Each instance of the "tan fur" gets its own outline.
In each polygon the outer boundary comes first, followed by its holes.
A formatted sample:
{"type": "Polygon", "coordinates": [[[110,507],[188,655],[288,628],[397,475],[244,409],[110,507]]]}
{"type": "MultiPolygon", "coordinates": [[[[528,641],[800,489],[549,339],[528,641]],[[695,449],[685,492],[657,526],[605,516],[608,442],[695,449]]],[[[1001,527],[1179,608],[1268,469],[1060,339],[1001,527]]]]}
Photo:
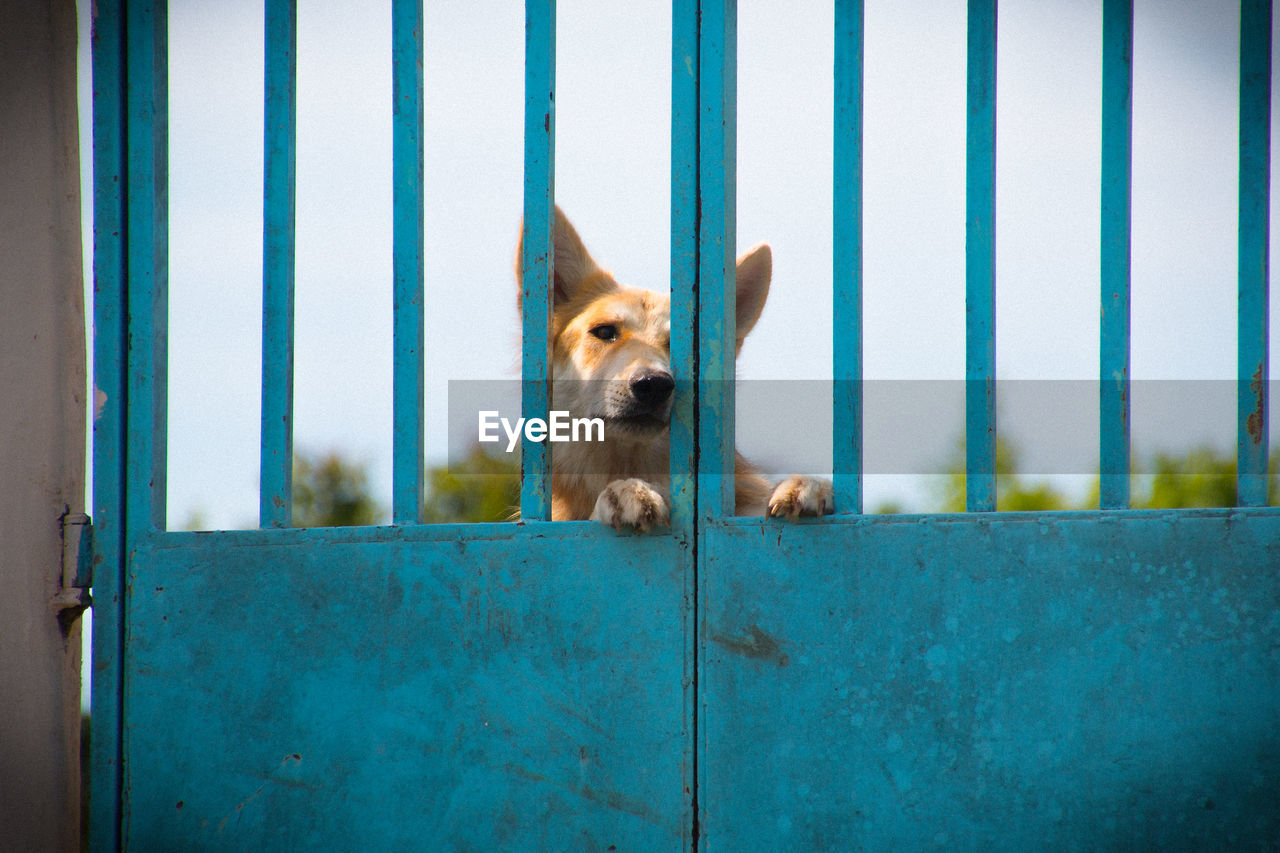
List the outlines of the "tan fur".
{"type": "MultiPolygon", "coordinates": [[[[621,284],[597,265],[564,214],[556,208],[553,312],[551,328],[552,410],[568,411],[571,417],[606,417],[605,441],[557,443],[552,449],[552,520],[595,519],[614,526],[644,529],[667,524],[669,519],[669,401],[665,410],[634,429],[621,414],[636,402],[630,390],[637,378],[661,375],[670,378],[670,296],[621,284]],[[602,340],[599,335],[616,331],[616,339],[602,340]]],[[[821,514],[832,510],[831,487],[828,481],[798,476],[789,477],[771,496],[770,484],[739,454],[734,465],[736,514],[788,517],[821,514]]],[[[771,276],[771,251],[762,243],[737,260],[737,349],[763,311],[771,276]]],[[[522,253],[518,248],[516,275],[520,283],[522,253]]]]}

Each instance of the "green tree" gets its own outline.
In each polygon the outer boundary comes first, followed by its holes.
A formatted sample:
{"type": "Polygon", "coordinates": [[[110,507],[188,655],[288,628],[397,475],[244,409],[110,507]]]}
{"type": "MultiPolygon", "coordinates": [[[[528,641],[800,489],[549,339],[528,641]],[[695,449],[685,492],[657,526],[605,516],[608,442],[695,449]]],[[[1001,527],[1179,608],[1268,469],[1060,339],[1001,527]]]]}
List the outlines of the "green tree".
{"type": "MultiPolygon", "coordinates": [[[[520,473],[517,461],[489,455],[476,446],[459,462],[427,468],[423,520],[430,523],[507,521],[514,518],[519,503],[520,473]]],[[[385,522],[384,511],[370,494],[367,467],[333,452],[321,455],[296,454],[294,474],[294,525],[300,527],[367,525],[385,522]]],[[[1151,462],[1152,474],[1135,476],[1131,505],[1135,508],[1231,507],[1235,505],[1235,454],[1204,447],[1181,454],[1156,453],[1151,462]]],[[[1001,511],[1037,511],[1097,508],[1098,482],[1096,477],[1090,494],[1080,501],[1073,501],[1047,480],[1031,480],[1017,472],[1018,455],[1009,441],[997,440],[997,509],[1001,511]]],[[[949,464],[937,503],[937,512],[964,512],[965,486],[963,443],[949,464]]],[[[1269,504],[1280,504],[1276,473],[1278,458],[1274,453],[1270,461],[1269,504]]],[[[902,508],[887,504],[877,512],[898,512],[902,508]]]]}
{"type": "MultiPolygon", "coordinates": [[[[1199,447],[1182,456],[1158,453],[1153,457],[1153,475],[1138,478],[1141,490],[1135,489],[1131,499],[1131,507],[1138,508],[1234,507],[1236,503],[1236,480],[1237,460],[1234,452],[1221,451],[1208,447],[1199,447]]],[[[1274,452],[1269,458],[1268,504],[1275,505],[1278,498],[1276,472],[1278,457],[1274,452]]]]}
{"type": "MultiPolygon", "coordinates": [[[[1156,453],[1148,466],[1139,466],[1153,473],[1135,476],[1130,505],[1134,509],[1229,507],[1236,506],[1236,460],[1234,452],[1199,447],[1182,454],[1156,453]]],[[[1090,492],[1082,501],[1074,502],[1047,481],[1029,481],[1017,472],[1017,452],[1005,439],[998,439],[996,452],[997,484],[997,510],[1004,511],[1067,510],[1097,508],[1099,504],[1099,479],[1095,476],[1090,492]]],[[[939,512],[959,512],[964,510],[965,490],[965,470],[963,442],[949,465],[939,504],[939,512]]],[[[1268,504],[1276,506],[1280,495],[1276,473],[1280,455],[1272,454],[1269,464],[1268,504]]]]}
{"type": "MultiPolygon", "coordinates": [[[[519,502],[519,463],[488,455],[477,446],[457,463],[430,467],[426,470],[423,520],[428,523],[502,521],[512,519],[519,502]]],[[[386,523],[385,511],[370,492],[367,464],[346,458],[336,450],[323,454],[296,453],[294,461],[293,524],[297,527],[357,526],[386,523]]]]}
{"type": "Polygon", "coordinates": [[[335,450],[322,454],[314,455],[303,452],[295,452],[293,474],[293,526],[298,527],[357,526],[378,524],[385,520],[384,512],[370,493],[367,467],[364,463],[348,460],[335,450]]]}
{"type": "MultiPolygon", "coordinates": [[[[997,437],[996,448],[996,509],[1002,511],[1064,510],[1073,508],[1066,496],[1046,481],[1029,481],[1017,472],[1017,452],[1009,442],[997,437]]],[[[942,485],[939,506],[940,512],[963,512],[965,508],[966,489],[964,444],[961,440],[955,455],[947,467],[945,480],[942,485]]]]}
{"type": "Polygon", "coordinates": [[[506,458],[489,455],[476,444],[464,459],[449,465],[430,467],[427,472],[427,494],[423,510],[423,520],[427,522],[469,522],[508,521],[514,518],[519,505],[520,483],[519,463],[506,458]]]}

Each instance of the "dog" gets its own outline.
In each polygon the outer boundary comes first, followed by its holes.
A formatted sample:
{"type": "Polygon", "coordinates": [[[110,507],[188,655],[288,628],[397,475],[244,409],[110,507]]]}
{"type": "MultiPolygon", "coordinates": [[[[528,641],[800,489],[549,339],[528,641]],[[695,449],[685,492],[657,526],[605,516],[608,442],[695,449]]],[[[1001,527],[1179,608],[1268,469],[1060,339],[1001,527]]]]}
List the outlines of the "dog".
{"type": "MultiPolygon", "coordinates": [[[[644,531],[669,524],[669,431],[672,396],[676,381],[670,365],[670,296],[619,283],[592,258],[572,224],[557,205],[555,212],[551,341],[551,410],[566,411],[574,418],[600,418],[604,421],[603,441],[562,443],[552,449],[552,520],[594,520],[614,527],[644,531]]],[[[833,513],[834,505],[830,481],[793,474],[775,488],[739,454],[735,454],[735,514],[791,519],[833,513]]],[[[771,281],[772,257],[768,244],[759,244],[741,256],[736,263],[736,354],[763,311],[771,281]]],[[[523,280],[523,245],[517,249],[516,268],[517,294],[523,280]]]]}

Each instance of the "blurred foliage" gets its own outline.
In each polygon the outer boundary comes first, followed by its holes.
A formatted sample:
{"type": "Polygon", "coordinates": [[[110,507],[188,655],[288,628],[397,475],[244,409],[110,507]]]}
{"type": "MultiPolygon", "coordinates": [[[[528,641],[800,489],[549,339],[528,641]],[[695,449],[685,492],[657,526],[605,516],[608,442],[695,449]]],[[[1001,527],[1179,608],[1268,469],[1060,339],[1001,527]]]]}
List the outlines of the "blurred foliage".
{"type": "MultiPolygon", "coordinates": [[[[1130,506],[1135,509],[1232,507],[1236,505],[1236,458],[1233,451],[1220,451],[1207,447],[1198,447],[1184,454],[1158,453],[1140,469],[1151,473],[1133,475],[1130,506]]],[[[1033,481],[1017,473],[1017,453],[1006,440],[997,439],[996,457],[997,481],[997,510],[1002,511],[1024,511],[1089,509],[1099,507],[1100,482],[1096,474],[1089,492],[1082,501],[1074,501],[1046,480],[1033,481]]],[[[939,512],[964,512],[965,488],[964,448],[962,442],[947,468],[945,481],[939,500],[939,512]]],[[[1276,473],[1280,454],[1273,453],[1269,461],[1268,504],[1275,506],[1280,495],[1276,473]]]]}
{"type": "MultiPolygon", "coordinates": [[[[462,461],[427,468],[425,479],[426,495],[423,508],[423,520],[429,523],[502,521],[511,520],[519,502],[519,462],[488,455],[477,444],[462,461]]],[[[294,497],[293,522],[295,527],[354,526],[386,523],[386,511],[372,496],[367,465],[332,452],[315,455],[302,452],[295,453],[293,493],[294,497]]]]}
{"type": "MultiPolygon", "coordinates": [[[[1061,510],[1075,508],[1064,494],[1047,481],[1029,481],[1023,476],[1016,473],[1018,462],[1016,451],[1010,443],[997,437],[996,448],[996,508],[1000,511],[1061,510]]],[[[937,511],[946,512],[965,512],[966,485],[965,480],[965,446],[961,441],[955,455],[947,466],[937,511]]]]}
{"type": "MultiPolygon", "coordinates": [[[[515,518],[519,502],[520,476],[518,460],[486,453],[477,444],[461,461],[427,468],[423,520],[428,523],[509,521],[515,518]]],[[[298,527],[367,525],[385,523],[385,511],[370,494],[367,466],[332,452],[320,455],[296,454],[294,472],[294,525],[298,527]]],[[[1132,508],[1230,507],[1235,505],[1235,453],[1201,447],[1184,454],[1157,453],[1142,469],[1152,472],[1133,476],[1132,508]]],[[[1018,473],[1018,455],[1011,443],[999,438],[996,450],[998,511],[1034,511],[1097,508],[1099,485],[1096,475],[1088,495],[1077,501],[1047,479],[1033,479],[1018,473]]],[[[963,513],[965,496],[964,451],[962,442],[947,466],[933,511],[963,513]]],[[[1272,454],[1269,504],[1276,505],[1280,496],[1275,475],[1278,455],[1272,454]]],[[[890,501],[874,511],[878,513],[902,512],[902,506],[890,501]]]]}
{"type": "Polygon", "coordinates": [[[173,525],[170,529],[186,531],[199,531],[211,529],[206,513],[201,508],[197,508],[190,511],[185,519],[177,525],[173,525]]]}
{"type": "Polygon", "coordinates": [[[424,502],[423,517],[424,522],[481,522],[513,520],[519,504],[520,486],[520,470],[518,461],[506,456],[500,457],[490,455],[476,445],[465,458],[453,464],[427,468],[427,495],[424,502]]]}
{"type": "Polygon", "coordinates": [[[363,463],[346,459],[335,450],[322,454],[314,455],[303,452],[295,452],[293,472],[293,526],[298,527],[357,526],[378,524],[385,520],[384,512],[370,493],[367,466],[363,463]]]}
{"type": "MultiPolygon", "coordinates": [[[[1232,507],[1236,505],[1236,482],[1237,460],[1234,452],[1220,452],[1212,448],[1200,447],[1184,455],[1156,454],[1151,465],[1152,475],[1135,477],[1141,489],[1134,488],[1131,504],[1134,508],[1215,507],[1232,507]]],[[[1268,504],[1275,505],[1280,494],[1277,488],[1276,472],[1280,454],[1272,453],[1269,459],[1268,504]]]]}

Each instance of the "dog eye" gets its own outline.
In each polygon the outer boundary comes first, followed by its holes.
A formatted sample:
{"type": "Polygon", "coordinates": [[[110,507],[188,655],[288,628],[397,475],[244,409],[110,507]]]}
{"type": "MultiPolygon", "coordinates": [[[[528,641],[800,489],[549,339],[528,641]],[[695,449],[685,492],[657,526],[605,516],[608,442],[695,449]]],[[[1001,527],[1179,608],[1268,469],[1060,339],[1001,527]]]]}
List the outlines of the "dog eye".
{"type": "Polygon", "coordinates": [[[589,330],[592,335],[601,340],[607,342],[615,342],[618,338],[618,330],[616,326],[611,324],[605,324],[594,327],[589,330]]]}

